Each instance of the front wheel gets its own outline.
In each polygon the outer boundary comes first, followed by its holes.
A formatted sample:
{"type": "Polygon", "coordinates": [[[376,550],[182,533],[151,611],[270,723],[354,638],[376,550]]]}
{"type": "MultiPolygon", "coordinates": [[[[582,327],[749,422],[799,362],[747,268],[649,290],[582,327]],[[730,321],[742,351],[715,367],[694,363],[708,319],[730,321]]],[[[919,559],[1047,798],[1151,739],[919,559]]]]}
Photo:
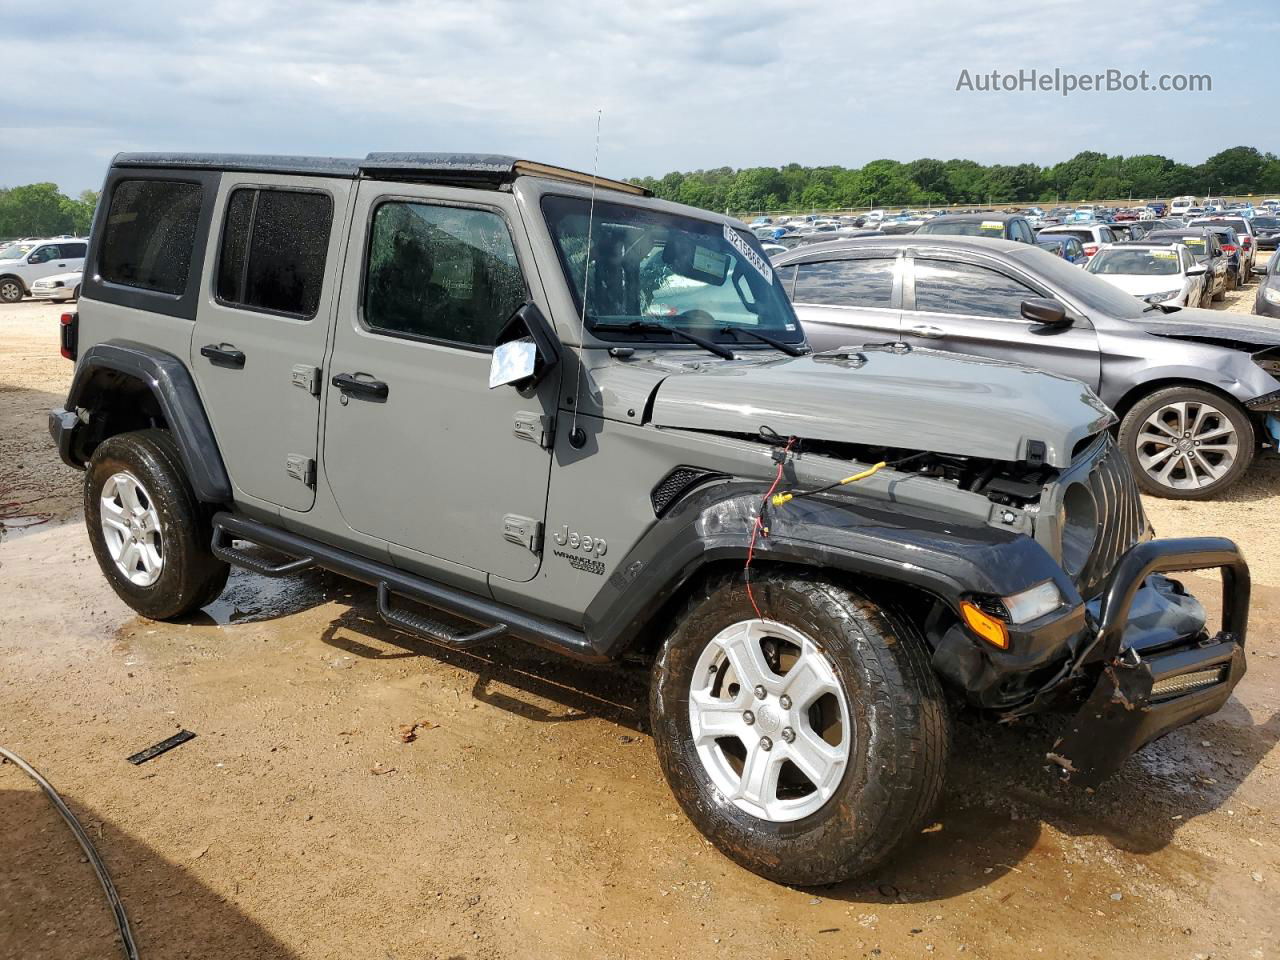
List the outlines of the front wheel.
{"type": "Polygon", "coordinates": [[[168,431],[154,429],[112,436],[96,448],[87,467],[84,484],[84,506],[89,538],[99,565],[117,595],[138,613],[155,620],[177,619],[213,601],[221,593],[229,574],[228,565],[212,555],[209,510],[197,500],[184,473],[178,448],[168,431]]]}
{"type": "Polygon", "coordinates": [[[1246,414],[1231,400],[1195,387],[1176,386],[1159,390],[1137,402],[1124,417],[1119,434],[1120,445],[1131,464],[1138,483],[1144,492],[1171,499],[1199,500],[1211,498],[1234,484],[1250,465],[1255,451],[1254,427],[1246,414]]]}
{"type": "Polygon", "coordinates": [[[911,623],[845,586],[795,573],[778,572],[756,580],[755,593],[762,615],[756,613],[738,577],[710,580],[695,593],[656,660],[651,689],[651,718],[659,760],[674,795],[693,824],[726,855],[753,872],[777,882],[798,885],[826,884],[863,874],[884,861],[920,828],[941,797],[948,747],[949,718],[922,636],[911,623]]]}
{"type": "Polygon", "coordinates": [[[22,300],[25,292],[21,281],[13,277],[0,278],[0,302],[7,303],[16,303],[22,300]]]}

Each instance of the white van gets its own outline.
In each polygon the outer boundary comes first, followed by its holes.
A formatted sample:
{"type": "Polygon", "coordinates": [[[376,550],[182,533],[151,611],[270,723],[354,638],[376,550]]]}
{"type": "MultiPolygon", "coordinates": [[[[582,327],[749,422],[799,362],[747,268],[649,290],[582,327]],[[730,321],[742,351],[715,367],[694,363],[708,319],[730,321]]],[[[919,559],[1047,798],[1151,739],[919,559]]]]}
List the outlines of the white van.
{"type": "Polygon", "coordinates": [[[87,243],[85,239],[76,238],[62,239],[53,240],[17,241],[0,247],[0,303],[16,303],[29,293],[35,281],[44,277],[80,271],[83,266],[87,243]]]}
{"type": "Polygon", "coordinates": [[[1193,196],[1181,196],[1173,198],[1170,205],[1169,214],[1173,216],[1184,216],[1190,208],[1200,206],[1198,198],[1193,196]]]}

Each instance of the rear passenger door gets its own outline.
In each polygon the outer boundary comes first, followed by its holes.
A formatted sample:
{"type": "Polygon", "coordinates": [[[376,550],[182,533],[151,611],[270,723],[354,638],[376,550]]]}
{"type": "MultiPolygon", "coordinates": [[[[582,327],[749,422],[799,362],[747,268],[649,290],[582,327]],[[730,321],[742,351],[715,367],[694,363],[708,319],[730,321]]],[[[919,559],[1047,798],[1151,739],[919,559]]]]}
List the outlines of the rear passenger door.
{"type": "Polygon", "coordinates": [[[912,345],[1017,362],[1078,379],[1096,390],[1100,383],[1100,361],[1096,333],[1087,319],[1078,315],[1071,327],[1053,331],[1034,326],[1021,316],[1021,303],[1029,298],[1054,297],[1051,290],[1032,285],[1031,281],[987,265],[940,255],[913,258],[904,263],[905,284],[904,339],[912,345]]]}
{"type": "Polygon", "coordinates": [[[855,257],[804,262],[780,270],[784,285],[790,290],[794,306],[810,344],[817,351],[898,339],[900,327],[900,258],[896,249],[879,251],[862,251],[855,257]]]}
{"type": "Polygon", "coordinates": [[[189,361],[238,499],[299,511],[311,509],[315,495],[321,371],[338,282],[342,230],[348,214],[351,180],[224,173],[217,198],[189,361]]]}

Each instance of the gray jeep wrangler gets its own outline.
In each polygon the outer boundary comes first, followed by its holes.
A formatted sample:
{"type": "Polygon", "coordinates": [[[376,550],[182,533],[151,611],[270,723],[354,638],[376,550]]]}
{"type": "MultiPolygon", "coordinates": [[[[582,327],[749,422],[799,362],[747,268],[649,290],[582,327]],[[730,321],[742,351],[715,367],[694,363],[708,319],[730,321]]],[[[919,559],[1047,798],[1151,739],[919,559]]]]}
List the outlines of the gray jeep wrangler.
{"type": "Polygon", "coordinates": [[[78,313],[63,317],[63,351],[77,366],[65,408],[51,411],[50,429],[64,462],[84,470],[86,526],[103,573],[128,605],[151,619],[181,619],[219,595],[234,564],[272,578],[319,566],[374,586],[380,615],[396,629],[459,648],[519,639],[592,663],[638,657],[651,665],[651,727],[664,773],[688,817],[730,858],[767,877],[794,885],[832,882],[870,870],[921,827],[942,794],[949,730],[947,694],[1002,720],[1049,709],[1078,711],[1047,757],[1058,776],[1092,786],[1148,740],[1219,709],[1244,672],[1249,570],[1228,539],[1152,540],[1133,478],[1108,436],[1113,414],[1081,383],[1018,366],[881,342],[814,354],[758,242],[741,222],[656,200],[636,186],[500,156],[376,153],[363,160],[201,155],[119,155],[111,165],[94,225],[78,313]],[[1222,629],[1210,632],[1201,605],[1164,571],[1221,568],[1222,629]]]}

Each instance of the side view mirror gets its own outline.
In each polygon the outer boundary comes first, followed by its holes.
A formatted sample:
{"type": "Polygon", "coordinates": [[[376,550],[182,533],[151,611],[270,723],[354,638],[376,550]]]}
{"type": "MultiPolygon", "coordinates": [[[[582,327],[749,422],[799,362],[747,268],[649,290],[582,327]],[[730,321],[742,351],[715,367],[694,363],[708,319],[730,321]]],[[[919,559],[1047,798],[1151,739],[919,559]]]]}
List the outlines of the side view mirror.
{"type": "Polygon", "coordinates": [[[1265,262],[1261,264],[1255,263],[1252,268],[1252,274],[1256,276],[1266,276],[1268,266],[1265,262]]]}
{"type": "Polygon", "coordinates": [[[1056,329],[1064,329],[1073,325],[1073,320],[1067,316],[1065,306],[1056,300],[1048,298],[1032,298],[1021,302],[1021,314],[1023,318],[1034,324],[1056,329]]]}
{"type": "Polygon", "coordinates": [[[558,342],[553,329],[539,308],[533,302],[526,302],[516,310],[496,338],[489,375],[489,389],[509,384],[519,390],[537,385],[559,362],[560,358],[558,342]]]}
{"type": "Polygon", "coordinates": [[[1196,265],[1187,269],[1186,274],[1188,276],[1199,276],[1203,275],[1207,272],[1207,268],[1202,265],[1196,265]]]}

